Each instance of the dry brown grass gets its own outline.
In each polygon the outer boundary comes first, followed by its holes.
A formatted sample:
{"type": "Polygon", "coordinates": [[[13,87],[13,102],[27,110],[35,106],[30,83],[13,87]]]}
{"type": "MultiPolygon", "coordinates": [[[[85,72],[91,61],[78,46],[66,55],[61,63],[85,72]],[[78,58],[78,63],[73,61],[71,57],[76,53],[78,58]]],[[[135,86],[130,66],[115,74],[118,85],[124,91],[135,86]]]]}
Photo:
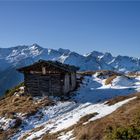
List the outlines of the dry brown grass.
{"type": "Polygon", "coordinates": [[[42,139],[43,140],[58,140],[59,133],[53,134],[49,134],[49,133],[45,135],[44,135],[42,139]]]}
{"type": "Polygon", "coordinates": [[[112,84],[112,82],[117,76],[118,75],[115,75],[108,77],[105,82],[105,85],[112,84]]]}
{"type": "Polygon", "coordinates": [[[114,75],[121,76],[122,74],[114,71],[108,70],[98,70],[97,72],[103,76],[109,76],[109,77],[114,75]]]}
{"type": "Polygon", "coordinates": [[[129,98],[133,97],[133,93],[131,96],[131,94],[127,96],[120,96],[113,98],[115,99],[110,99],[110,100],[105,103],[110,106],[122,101],[129,98]]]}
{"type": "Polygon", "coordinates": [[[86,122],[90,119],[96,116],[97,115],[99,114],[96,112],[95,113],[89,114],[81,118],[80,119],[76,125],[82,124],[86,122]]]}
{"type": "Polygon", "coordinates": [[[136,93],[128,96],[121,96],[114,99],[112,99],[106,104],[112,105],[118,102],[132,97],[137,96],[137,98],[124,105],[111,114],[102,118],[84,125],[83,124],[83,123],[88,121],[88,120],[98,114],[96,113],[90,114],[80,119],[78,123],[68,128],[63,130],[56,133],[49,134],[49,132],[48,132],[44,135],[42,139],[45,140],[57,140],[61,133],[66,133],[72,130],[74,130],[74,137],[76,137],[76,140],[102,140],[106,139],[106,134],[108,127],[116,127],[120,125],[125,126],[129,125],[127,124],[132,124],[134,119],[137,114],[140,114],[140,109],[139,111],[140,105],[140,93],[136,93]]]}
{"type": "Polygon", "coordinates": [[[76,136],[76,140],[102,140],[106,139],[106,132],[107,128],[111,126],[112,127],[116,127],[121,125],[122,126],[126,126],[133,123],[133,121],[136,115],[140,113],[140,109],[139,111],[140,105],[140,93],[136,93],[138,94],[134,94],[133,96],[138,96],[138,98],[133,100],[126,104],[121,107],[111,114],[105,117],[89,123],[88,124],[79,126],[74,129],[74,135],[76,136]]]}
{"type": "Polygon", "coordinates": [[[60,135],[61,133],[65,133],[64,134],[79,127],[79,126],[83,125],[83,123],[87,122],[90,118],[94,117],[98,114],[96,111],[95,113],[89,114],[83,117],[74,125],[66,129],[59,131],[55,133],[50,134],[49,132],[43,136],[42,140],[57,140],[57,139],[60,135]]]}
{"type": "Polygon", "coordinates": [[[136,72],[129,72],[127,75],[131,77],[135,77],[140,76],[140,73],[136,72]]]}
{"type": "Polygon", "coordinates": [[[33,97],[25,95],[23,96],[16,96],[13,94],[14,92],[11,94],[6,95],[3,99],[0,100],[0,116],[3,117],[8,118],[15,119],[15,123],[14,126],[9,129],[5,131],[1,130],[0,133],[0,140],[6,140],[10,138],[13,134],[17,132],[18,129],[22,123],[22,120],[16,116],[17,113],[21,113],[22,114],[26,117],[28,117],[36,114],[36,113],[39,109],[49,105],[54,105],[54,102],[49,99],[48,97],[40,99],[41,100],[34,100],[33,97]]]}
{"type": "Polygon", "coordinates": [[[91,76],[97,72],[95,71],[80,71],[82,72],[77,72],[77,74],[79,74],[83,76],[91,76]]]}
{"type": "Polygon", "coordinates": [[[121,75],[121,74],[114,71],[108,70],[98,70],[94,71],[84,71],[78,72],[76,73],[84,76],[91,76],[95,74],[97,72],[103,74],[101,75],[106,75],[110,76],[115,75],[121,75]]]}
{"type": "Polygon", "coordinates": [[[102,140],[106,139],[106,132],[107,128],[111,126],[115,127],[119,125],[125,125],[125,126],[133,122],[133,121],[135,117],[140,111],[139,112],[140,104],[140,93],[136,93],[138,94],[128,95],[130,96],[124,96],[118,97],[109,101],[108,104],[111,105],[112,105],[118,102],[134,96],[137,96],[137,99],[134,100],[125,105],[118,109],[113,113],[105,117],[89,123],[85,125],[82,124],[86,122],[89,120],[89,119],[97,115],[97,113],[90,114],[83,117],[78,121],[78,123],[68,128],[63,130],[56,133],[49,134],[49,132],[45,135],[44,135],[42,139],[45,140],[57,140],[61,133],[65,133],[64,134],[72,130],[74,130],[74,137],[76,137],[76,140],[102,140]]]}
{"type": "Polygon", "coordinates": [[[7,134],[3,132],[1,133],[0,131],[0,140],[8,140],[7,134]]]}
{"type": "Polygon", "coordinates": [[[15,133],[17,132],[17,128],[11,128],[13,129],[9,129],[8,131],[0,131],[0,140],[10,140],[10,136],[11,136],[15,133]]]}
{"type": "MultiPolygon", "coordinates": [[[[29,137],[31,133],[34,132],[36,132],[44,128],[44,126],[39,126],[41,127],[38,127],[34,129],[30,132],[30,134],[26,134],[19,140],[24,140],[29,137]]],[[[38,139],[39,139],[39,138],[38,137],[38,139]]],[[[34,140],[35,140],[35,139],[34,138],[34,140]]]]}
{"type": "Polygon", "coordinates": [[[13,118],[15,114],[16,113],[20,113],[30,116],[30,115],[34,115],[37,111],[38,109],[48,105],[52,105],[54,103],[47,98],[47,97],[40,101],[41,102],[34,101],[32,97],[28,96],[23,96],[19,97],[15,96],[9,96],[11,97],[6,97],[6,98],[0,101],[0,116],[4,116],[8,118],[13,118]]]}

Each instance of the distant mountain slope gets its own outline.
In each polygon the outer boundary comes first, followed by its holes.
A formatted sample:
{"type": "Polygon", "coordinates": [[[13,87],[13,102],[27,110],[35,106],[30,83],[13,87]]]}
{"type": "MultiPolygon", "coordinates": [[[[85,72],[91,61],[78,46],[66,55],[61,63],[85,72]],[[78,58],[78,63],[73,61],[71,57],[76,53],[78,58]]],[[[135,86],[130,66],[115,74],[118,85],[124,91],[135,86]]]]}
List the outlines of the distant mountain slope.
{"type": "Polygon", "coordinates": [[[70,50],[66,49],[61,49],[61,48],[57,50],[45,48],[43,48],[36,44],[32,44],[34,45],[26,46],[27,45],[13,47],[9,48],[0,48],[0,77],[1,75],[0,82],[0,94],[4,94],[2,93],[8,88],[15,86],[18,82],[22,81],[22,76],[16,72],[16,68],[22,66],[28,65],[31,64],[40,59],[51,60],[56,60],[61,62],[64,63],[75,65],[80,67],[80,70],[99,70],[103,69],[108,70],[113,70],[126,72],[127,71],[139,71],[140,69],[140,59],[126,56],[120,56],[120,55],[116,57],[113,56],[109,53],[103,53],[95,51],[85,55],[81,55],[75,52],[71,52],[70,50]],[[11,81],[9,82],[5,83],[7,82],[5,81],[11,81]],[[15,77],[17,78],[15,80],[14,76],[15,77]],[[11,74],[8,73],[10,72],[11,74]]]}

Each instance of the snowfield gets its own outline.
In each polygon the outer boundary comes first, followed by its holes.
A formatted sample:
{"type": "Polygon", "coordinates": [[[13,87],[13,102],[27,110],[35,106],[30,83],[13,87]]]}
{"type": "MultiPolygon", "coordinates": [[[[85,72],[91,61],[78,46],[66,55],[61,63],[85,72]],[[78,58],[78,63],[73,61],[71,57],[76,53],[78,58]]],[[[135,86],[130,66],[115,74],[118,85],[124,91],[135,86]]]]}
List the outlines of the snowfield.
{"type": "MultiPolygon", "coordinates": [[[[24,136],[27,134],[26,140],[31,140],[35,138],[41,139],[41,137],[45,134],[50,133],[54,133],[65,129],[70,127],[78,122],[80,118],[92,113],[98,113],[98,114],[90,119],[87,123],[103,117],[111,113],[117,109],[118,108],[132,100],[133,100],[138,97],[133,97],[119,102],[113,105],[109,106],[106,103],[106,101],[114,97],[121,95],[126,95],[139,91],[140,83],[140,77],[135,78],[131,79],[124,77],[118,76],[114,79],[112,84],[110,85],[105,85],[104,83],[105,79],[103,79],[97,78],[96,74],[92,76],[93,77],[89,76],[85,77],[83,83],[79,89],[74,93],[74,95],[70,101],[60,102],[62,101],[56,101],[56,103],[54,106],[50,106],[39,110],[37,114],[28,118],[23,118],[21,115],[21,118],[23,121],[22,125],[19,131],[15,134],[13,136],[10,140],[20,140],[24,136]],[[37,128],[40,127],[40,129],[36,130],[33,129],[37,128]]],[[[74,140],[74,139],[73,135],[71,130],[65,134],[62,133],[58,138],[58,139],[63,140],[70,140],[68,139],[74,140]]],[[[3,118],[0,118],[1,123],[3,118]]],[[[5,129],[8,128],[9,127],[5,127],[5,129]]]]}
{"type": "Polygon", "coordinates": [[[13,119],[7,119],[4,117],[0,117],[0,125],[3,130],[6,130],[11,127],[14,126],[15,120],[13,119]]]}

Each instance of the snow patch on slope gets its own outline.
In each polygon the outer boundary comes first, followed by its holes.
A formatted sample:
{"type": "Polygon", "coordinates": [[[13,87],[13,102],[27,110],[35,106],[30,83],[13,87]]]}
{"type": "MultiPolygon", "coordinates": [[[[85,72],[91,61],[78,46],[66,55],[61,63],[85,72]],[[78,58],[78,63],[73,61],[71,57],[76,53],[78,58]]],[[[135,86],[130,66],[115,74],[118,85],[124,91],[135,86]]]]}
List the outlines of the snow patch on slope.
{"type": "Polygon", "coordinates": [[[101,118],[107,115],[112,113],[113,112],[118,108],[132,100],[136,99],[138,97],[133,97],[128,99],[127,99],[123,101],[117,103],[111,106],[105,105],[107,104],[102,104],[102,107],[96,108],[97,110],[95,111],[99,114],[97,115],[89,120],[89,121],[93,121],[97,119],[101,118]]]}
{"type": "Polygon", "coordinates": [[[134,81],[135,79],[130,78],[123,76],[117,76],[112,82],[113,87],[114,86],[127,87],[133,86],[135,82],[134,81]]]}
{"type": "Polygon", "coordinates": [[[15,119],[11,119],[7,118],[7,119],[4,117],[0,117],[0,129],[1,129],[5,131],[10,128],[14,126],[15,124],[16,119],[15,121],[15,119]]]}
{"type": "MultiPolygon", "coordinates": [[[[111,113],[124,104],[136,98],[136,97],[125,100],[115,104],[116,105],[108,106],[106,103],[107,100],[114,97],[121,95],[127,95],[131,93],[134,93],[140,85],[132,87],[134,86],[132,84],[131,89],[122,87],[116,88],[106,87],[102,79],[98,78],[95,75],[91,77],[85,77],[84,84],[80,86],[82,87],[76,92],[75,91],[75,95],[71,101],[60,102],[56,102],[56,105],[48,107],[42,109],[34,116],[27,118],[23,120],[23,124],[20,131],[14,136],[13,136],[12,140],[17,140],[21,138],[26,134],[30,135],[25,139],[29,140],[40,137],[45,134],[48,133],[54,133],[60,131],[69,127],[77,123],[81,117],[83,117],[89,114],[97,112],[99,114],[90,120],[95,120],[105,116],[111,113]],[[34,128],[36,128],[40,127],[41,125],[43,128],[37,131],[33,131],[34,128]],[[38,117],[41,113],[42,117],[42,118],[38,117]]],[[[65,137],[63,134],[62,139],[65,137]]]]}

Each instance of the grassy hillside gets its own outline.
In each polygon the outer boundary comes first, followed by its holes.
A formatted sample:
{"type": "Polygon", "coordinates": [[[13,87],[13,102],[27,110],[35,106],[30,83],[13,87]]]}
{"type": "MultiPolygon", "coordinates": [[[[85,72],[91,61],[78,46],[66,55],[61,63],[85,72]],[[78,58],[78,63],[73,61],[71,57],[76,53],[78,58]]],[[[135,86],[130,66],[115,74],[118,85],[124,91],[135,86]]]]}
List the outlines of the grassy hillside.
{"type": "Polygon", "coordinates": [[[107,103],[108,105],[112,105],[116,103],[132,97],[137,97],[137,98],[124,105],[111,114],[100,119],[93,121],[88,122],[90,119],[91,118],[97,115],[98,113],[95,112],[95,113],[87,115],[83,117],[74,125],[68,128],[58,132],[57,133],[49,134],[44,135],[42,139],[45,140],[49,140],[49,139],[53,140],[57,140],[61,135],[61,134],[65,135],[70,132],[74,132],[73,133],[72,139],[73,137],[77,140],[133,140],[131,139],[136,140],[140,139],[140,93],[136,93],[128,96],[121,96],[114,99],[109,100],[107,103]]]}
{"type": "MultiPolygon", "coordinates": [[[[74,134],[77,140],[84,140],[82,139],[89,140],[102,140],[100,139],[109,140],[117,140],[115,139],[122,140],[126,140],[131,139],[136,140],[140,139],[140,93],[138,93],[128,96],[127,97],[138,96],[137,97],[137,98],[126,104],[120,108],[118,109],[113,113],[105,117],[100,119],[93,122],[87,123],[89,124],[79,126],[75,128],[74,129],[74,134]]],[[[109,104],[113,104],[121,100],[124,100],[125,97],[117,97],[116,99],[110,100],[109,104]]]]}
{"type": "MultiPolygon", "coordinates": [[[[34,98],[24,93],[24,84],[22,83],[14,88],[7,91],[4,97],[0,101],[0,138],[5,139],[11,138],[15,140],[16,139],[25,140],[26,138],[31,139],[56,140],[59,138],[60,140],[66,139],[75,138],[75,140],[124,140],[134,139],[135,140],[140,139],[140,110],[139,112],[140,104],[140,93],[134,93],[139,90],[140,84],[140,77],[128,78],[123,76],[118,76],[115,79],[117,82],[111,85],[109,83],[113,80],[112,76],[117,75],[110,71],[100,71],[91,76],[85,76],[79,77],[80,87],[74,92],[69,100],[60,100],[52,98],[50,99],[46,97],[40,97],[34,98]],[[110,78],[108,84],[107,87],[104,81],[110,78]],[[133,84],[129,84],[128,80],[133,84]],[[127,84],[121,84],[125,82],[127,84]]],[[[86,73],[80,75],[90,75],[90,73],[86,73]]]]}
{"type": "MultiPolygon", "coordinates": [[[[4,97],[0,99],[0,120],[1,118],[0,125],[0,140],[7,140],[13,133],[17,133],[15,132],[19,130],[18,129],[22,124],[22,117],[25,118],[27,118],[36,114],[38,110],[44,107],[49,105],[53,105],[54,104],[51,100],[46,97],[47,98],[43,98],[37,99],[37,100],[32,97],[28,95],[24,94],[24,84],[22,83],[20,84],[14,88],[10,89],[12,90],[7,90],[4,97]],[[7,129],[5,129],[4,131],[5,125],[6,127],[8,122],[11,126],[7,129]],[[3,122],[1,121],[4,120],[3,122]],[[19,115],[20,114],[22,115],[19,115]]],[[[40,116],[41,118],[41,113],[40,116]]]]}

